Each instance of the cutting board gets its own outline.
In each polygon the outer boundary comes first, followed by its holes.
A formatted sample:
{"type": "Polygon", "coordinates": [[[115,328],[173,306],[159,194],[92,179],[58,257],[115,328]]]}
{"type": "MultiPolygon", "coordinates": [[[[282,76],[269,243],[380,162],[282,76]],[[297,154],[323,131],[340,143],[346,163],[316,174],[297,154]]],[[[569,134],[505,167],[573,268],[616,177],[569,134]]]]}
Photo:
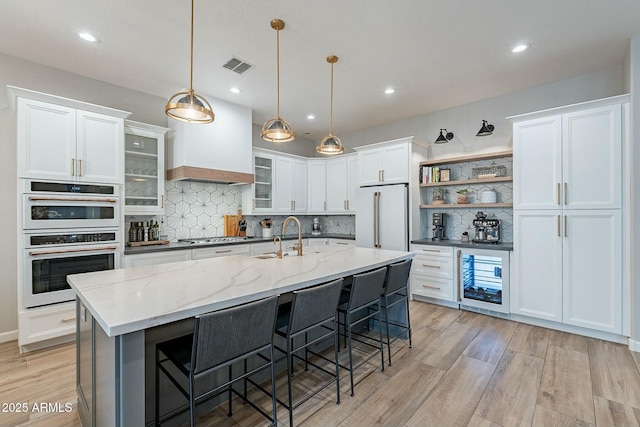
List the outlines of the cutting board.
{"type": "Polygon", "coordinates": [[[238,222],[240,221],[241,217],[237,215],[224,215],[224,236],[238,236],[238,222]]]}

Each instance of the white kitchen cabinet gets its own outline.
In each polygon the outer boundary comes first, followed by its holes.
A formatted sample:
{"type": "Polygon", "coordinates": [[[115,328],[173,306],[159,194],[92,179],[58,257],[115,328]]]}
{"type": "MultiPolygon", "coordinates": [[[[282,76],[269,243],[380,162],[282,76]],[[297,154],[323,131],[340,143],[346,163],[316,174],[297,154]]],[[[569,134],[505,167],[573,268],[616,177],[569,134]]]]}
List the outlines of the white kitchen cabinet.
{"type": "Polygon", "coordinates": [[[620,208],[622,203],[622,107],[619,103],[530,119],[514,118],[513,136],[514,142],[514,209],[520,209],[611,209],[620,208]]]}
{"type": "Polygon", "coordinates": [[[410,278],[411,278],[411,291],[414,296],[424,297],[451,302],[457,302],[457,293],[455,288],[454,275],[454,255],[453,247],[422,245],[413,244],[410,249],[416,254],[413,259],[410,278]]]}
{"type": "MultiPolygon", "coordinates": [[[[18,177],[25,178],[78,181],[119,184],[124,183],[124,118],[130,113],[94,106],[99,110],[112,111],[114,115],[100,113],[28,98],[18,97],[17,104],[18,177]]],[[[71,104],[90,105],[74,101],[61,99],[71,104]]],[[[57,97],[47,95],[46,97],[56,101],[57,97]]]]}
{"type": "Polygon", "coordinates": [[[307,202],[307,175],[306,160],[277,155],[275,158],[275,211],[279,213],[295,213],[306,212],[307,202]]]}
{"type": "Polygon", "coordinates": [[[191,260],[191,249],[185,249],[183,250],[166,250],[157,252],[129,255],[125,255],[125,268],[137,267],[167,263],[185,261],[191,260]]]}
{"type": "Polygon", "coordinates": [[[324,214],[326,210],[326,204],[327,188],[326,184],[327,178],[327,160],[323,159],[310,159],[307,161],[308,179],[308,213],[315,214],[313,213],[324,214]]]}
{"type": "Polygon", "coordinates": [[[328,239],[324,238],[309,238],[308,241],[308,246],[310,247],[319,246],[323,246],[327,244],[328,243],[328,239]]]}
{"type": "Polygon", "coordinates": [[[407,138],[355,148],[358,152],[358,164],[359,176],[358,180],[359,186],[367,186],[383,184],[390,184],[409,183],[409,178],[411,167],[411,150],[410,143],[407,138]]]}
{"type": "Polygon", "coordinates": [[[327,174],[326,187],[327,200],[326,209],[327,213],[353,213],[355,210],[355,190],[358,186],[355,180],[357,175],[357,155],[344,155],[326,161],[327,174]]]}
{"type": "Polygon", "coordinates": [[[562,322],[562,304],[563,284],[562,279],[563,257],[562,217],[561,212],[554,210],[537,210],[519,211],[515,210],[514,215],[514,272],[511,284],[511,292],[510,311],[517,314],[551,321],[562,322]]]}
{"type": "Polygon", "coordinates": [[[195,248],[191,250],[191,259],[195,260],[234,255],[250,256],[250,249],[248,244],[238,244],[236,245],[232,245],[214,246],[202,248],[195,248]]]}
{"type": "Polygon", "coordinates": [[[164,172],[165,134],[170,129],[131,121],[125,121],[125,215],[164,215],[164,172]]]}
{"type": "Polygon", "coordinates": [[[355,247],[357,246],[355,240],[347,239],[332,238],[328,238],[327,240],[327,244],[330,245],[342,246],[351,247],[355,247]]]}
{"type": "MultiPolygon", "coordinates": [[[[30,309],[18,312],[19,319],[18,338],[18,344],[22,351],[26,351],[39,348],[43,346],[40,342],[47,340],[56,340],[56,343],[73,340],[76,329],[76,321],[75,302],[67,302],[58,304],[30,309]]],[[[50,341],[48,345],[52,345],[50,341]]]]}
{"type": "Polygon", "coordinates": [[[275,155],[257,150],[253,152],[254,183],[243,187],[242,196],[242,207],[244,215],[249,215],[261,213],[271,213],[274,209],[275,179],[275,155]]]}
{"type": "Polygon", "coordinates": [[[614,333],[621,333],[622,323],[622,274],[621,213],[617,210],[599,210],[583,211],[574,210],[566,212],[563,228],[563,321],[567,324],[614,333]]]}

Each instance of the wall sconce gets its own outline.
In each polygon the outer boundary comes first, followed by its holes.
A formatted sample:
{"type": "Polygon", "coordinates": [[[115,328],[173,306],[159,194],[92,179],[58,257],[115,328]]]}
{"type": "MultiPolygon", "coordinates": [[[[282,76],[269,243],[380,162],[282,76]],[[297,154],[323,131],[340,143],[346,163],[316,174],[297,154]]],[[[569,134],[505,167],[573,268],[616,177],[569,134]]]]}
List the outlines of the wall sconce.
{"type": "Polygon", "coordinates": [[[482,126],[481,128],[476,135],[476,136],[480,137],[481,136],[485,136],[492,135],[492,134],[494,130],[494,126],[490,124],[488,124],[486,120],[483,120],[482,126]]]}
{"type": "Polygon", "coordinates": [[[440,129],[440,133],[434,143],[437,144],[447,143],[449,141],[455,136],[452,132],[447,132],[447,130],[445,129],[440,129]]]}

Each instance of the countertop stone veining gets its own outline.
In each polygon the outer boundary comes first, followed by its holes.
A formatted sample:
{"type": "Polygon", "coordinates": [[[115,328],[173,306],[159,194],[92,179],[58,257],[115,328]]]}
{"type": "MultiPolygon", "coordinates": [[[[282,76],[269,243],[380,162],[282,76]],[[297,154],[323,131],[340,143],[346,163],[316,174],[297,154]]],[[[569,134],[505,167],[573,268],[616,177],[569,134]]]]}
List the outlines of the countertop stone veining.
{"type": "Polygon", "coordinates": [[[156,265],[69,275],[67,280],[81,302],[90,312],[108,336],[113,337],[188,318],[200,314],[326,282],[394,263],[414,256],[412,252],[407,252],[328,245],[307,248],[303,256],[263,259],[238,255],[225,257],[167,263],[156,265]]]}

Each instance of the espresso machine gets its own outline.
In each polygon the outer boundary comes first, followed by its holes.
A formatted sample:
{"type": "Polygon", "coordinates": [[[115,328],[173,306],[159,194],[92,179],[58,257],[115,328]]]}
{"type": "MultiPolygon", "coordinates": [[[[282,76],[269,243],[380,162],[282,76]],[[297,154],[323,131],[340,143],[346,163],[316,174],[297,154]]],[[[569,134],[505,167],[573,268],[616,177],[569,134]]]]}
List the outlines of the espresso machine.
{"type": "Polygon", "coordinates": [[[475,228],[475,237],[471,240],[475,243],[499,243],[501,238],[501,221],[498,219],[488,219],[485,213],[479,211],[476,215],[476,219],[473,220],[473,224],[475,228]]]}
{"type": "Polygon", "coordinates": [[[433,234],[432,241],[443,240],[448,240],[445,235],[446,221],[446,213],[433,213],[432,216],[433,234]]]}

